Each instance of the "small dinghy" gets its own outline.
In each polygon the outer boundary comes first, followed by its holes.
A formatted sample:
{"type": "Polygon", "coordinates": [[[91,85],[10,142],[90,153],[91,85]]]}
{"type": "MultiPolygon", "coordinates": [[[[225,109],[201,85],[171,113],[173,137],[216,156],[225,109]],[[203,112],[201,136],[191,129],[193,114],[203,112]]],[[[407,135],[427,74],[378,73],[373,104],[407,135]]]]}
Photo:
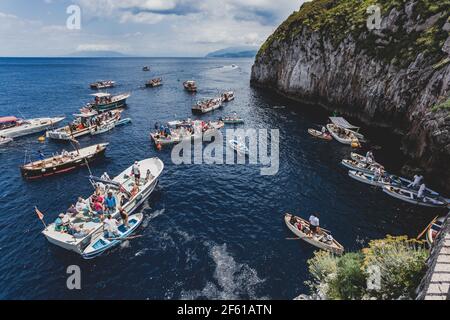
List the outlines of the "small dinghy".
{"type": "Polygon", "coordinates": [[[229,140],[228,143],[230,147],[238,153],[242,155],[247,155],[249,154],[249,150],[245,145],[245,144],[240,142],[236,140],[229,140]]]}
{"type": "Polygon", "coordinates": [[[150,71],[150,67],[146,66],[145,65],[142,69],[142,71],[146,72],[150,71]]]}
{"type": "Polygon", "coordinates": [[[13,139],[9,137],[0,136],[0,145],[7,145],[5,144],[9,143],[13,141],[13,139]]]}
{"type": "Polygon", "coordinates": [[[188,80],[189,81],[185,81],[183,84],[184,89],[189,92],[197,92],[197,85],[195,81],[193,80],[188,80]]]}
{"type": "Polygon", "coordinates": [[[109,80],[101,80],[90,84],[90,88],[96,90],[104,89],[109,88],[111,88],[115,86],[115,81],[109,80]]]}
{"type": "Polygon", "coordinates": [[[118,227],[119,235],[110,239],[106,231],[102,233],[97,239],[93,239],[87,248],[83,251],[82,256],[85,259],[92,259],[100,255],[106,251],[118,245],[129,238],[132,233],[139,227],[143,220],[143,213],[138,213],[129,217],[128,221],[129,227],[127,228],[123,223],[118,227]]]}
{"type": "Polygon", "coordinates": [[[284,219],[287,226],[292,232],[302,240],[318,248],[338,255],[342,255],[344,251],[344,247],[332,237],[330,233],[328,233],[321,229],[320,234],[311,234],[309,222],[301,218],[288,213],[286,213],[284,219]]]}
{"type": "Polygon", "coordinates": [[[162,85],[162,78],[156,78],[151,80],[147,82],[146,82],[145,86],[148,88],[150,88],[157,87],[162,85]]]}
{"type": "Polygon", "coordinates": [[[445,217],[440,217],[440,218],[433,220],[433,221],[429,226],[426,233],[426,240],[429,246],[432,247],[435,240],[439,234],[445,221],[445,217]]]}
{"type": "Polygon", "coordinates": [[[114,122],[110,122],[103,125],[93,128],[90,129],[90,134],[92,135],[96,135],[100,134],[105,133],[111,130],[115,127],[116,124],[114,122]]]}
{"type": "Polygon", "coordinates": [[[374,174],[377,169],[383,170],[385,169],[381,166],[376,164],[368,164],[359,162],[354,160],[345,159],[341,161],[341,164],[350,169],[351,170],[359,171],[365,173],[374,174]]]}
{"type": "Polygon", "coordinates": [[[354,179],[361,182],[374,186],[381,187],[386,186],[390,186],[403,187],[404,185],[401,179],[396,176],[392,175],[386,176],[380,176],[376,177],[375,174],[366,173],[358,171],[352,170],[351,169],[348,173],[349,176],[354,179]]]}
{"type": "Polygon", "coordinates": [[[313,136],[317,138],[323,139],[329,141],[331,141],[333,139],[332,136],[328,133],[324,133],[320,131],[313,129],[308,129],[308,133],[313,136]]]}
{"type": "Polygon", "coordinates": [[[228,92],[224,92],[221,96],[223,102],[229,102],[234,100],[235,98],[234,92],[232,91],[226,91],[228,92]]]}
{"type": "Polygon", "coordinates": [[[347,129],[339,127],[333,124],[327,124],[326,126],[328,130],[335,139],[339,142],[343,144],[346,144],[351,145],[355,143],[359,143],[359,141],[355,134],[351,131],[347,129]]]}
{"type": "Polygon", "coordinates": [[[132,119],[131,121],[131,118],[126,118],[119,120],[115,125],[115,126],[119,126],[131,123],[132,119]]]}
{"type": "Polygon", "coordinates": [[[431,196],[425,195],[420,199],[417,192],[409,189],[399,188],[391,186],[385,186],[382,191],[391,196],[409,203],[421,206],[427,207],[440,208],[444,208],[448,206],[448,204],[446,200],[439,196],[431,196]]]}
{"type": "Polygon", "coordinates": [[[221,107],[222,105],[222,99],[220,98],[210,98],[212,99],[207,99],[202,101],[198,101],[196,105],[192,107],[192,112],[195,113],[201,113],[201,114],[213,111],[221,107]]]}

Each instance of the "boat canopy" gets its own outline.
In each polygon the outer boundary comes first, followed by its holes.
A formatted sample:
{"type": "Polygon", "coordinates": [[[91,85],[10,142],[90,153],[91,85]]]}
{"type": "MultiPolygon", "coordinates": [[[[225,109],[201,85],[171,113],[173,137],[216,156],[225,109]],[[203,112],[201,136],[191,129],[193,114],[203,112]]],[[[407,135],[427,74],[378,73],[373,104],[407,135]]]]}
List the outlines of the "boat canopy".
{"type": "Polygon", "coordinates": [[[353,125],[348,122],[345,118],[341,117],[329,117],[332,123],[339,127],[351,130],[359,129],[359,127],[353,125]]]}
{"type": "Polygon", "coordinates": [[[98,98],[107,97],[111,96],[111,94],[107,93],[99,92],[101,93],[97,93],[91,94],[91,96],[98,97],[98,98]]]}
{"type": "Polygon", "coordinates": [[[19,120],[19,119],[13,116],[8,116],[4,117],[0,117],[0,123],[4,123],[15,122],[19,120]]]}

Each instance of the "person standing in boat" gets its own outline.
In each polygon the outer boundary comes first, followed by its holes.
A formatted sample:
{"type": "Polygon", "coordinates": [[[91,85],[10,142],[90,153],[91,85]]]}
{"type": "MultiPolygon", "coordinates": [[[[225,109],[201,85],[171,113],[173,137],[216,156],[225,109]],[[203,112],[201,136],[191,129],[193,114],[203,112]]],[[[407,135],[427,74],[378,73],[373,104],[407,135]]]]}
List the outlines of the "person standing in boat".
{"type": "Polygon", "coordinates": [[[121,207],[119,207],[119,212],[124,225],[127,228],[129,228],[128,218],[129,216],[127,212],[121,207]]]}
{"type": "Polygon", "coordinates": [[[320,226],[319,213],[314,213],[316,214],[311,214],[309,218],[310,228],[311,232],[314,234],[315,234],[319,233],[320,229],[320,226]]]}
{"type": "Polygon", "coordinates": [[[120,231],[119,233],[118,226],[119,224],[117,220],[112,218],[112,217],[109,213],[104,221],[103,220],[105,229],[107,232],[109,237],[112,238],[120,236],[120,231]]]}
{"type": "Polygon", "coordinates": [[[366,163],[368,163],[369,164],[374,162],[374,158],[373,153],[370,149],[366,154],[366,163]]]}
{"type": "Polygon", "coordinates": [[[134,176],[136,185],[139,186],[140,176],[141,176],[140,169],[138,161],[135,161],[135,162],[132,167],[132,176],[134,176]]]}
{"type": "Polygon", "coordinates": [[[418,195],[417,195],[419,199],[423,199],[424,197],[424,193],[426,189],[426,187],[425,183],[422,183],[419,188],[418,193],[418,195]]]}
{"type": "Polygon", "coordinates": [[[421,175],[416,174],[415,176],[414,174],[414,181],[409,184],[408,184],[407,188],[412,188],[416,189],[421,185],[423,178],[423,176],[421,175]]]}

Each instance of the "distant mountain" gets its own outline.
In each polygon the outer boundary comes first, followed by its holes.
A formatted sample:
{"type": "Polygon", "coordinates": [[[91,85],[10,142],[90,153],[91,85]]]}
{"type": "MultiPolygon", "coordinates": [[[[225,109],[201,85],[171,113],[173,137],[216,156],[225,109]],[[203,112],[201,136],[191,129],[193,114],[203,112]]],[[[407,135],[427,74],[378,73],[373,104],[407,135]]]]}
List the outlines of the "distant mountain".
{"type": "Polygon", "coordinates": [[[259,49],[258,47],[248,46],[242,46],[240,47],[232,47],[226,48],[212,52],[206,55],[206,57],[211,57],[232,58],[251,57],[255,57],[259,49]]]}
{"type": "Polygon", "coordinates": [[[113,51],[100,50],[96,51],[79,51],[69,54],[68,57],[107,57],[105,58],[112,57],[126,57],[128,56],[124,54],[119,52],[113,51]]]}

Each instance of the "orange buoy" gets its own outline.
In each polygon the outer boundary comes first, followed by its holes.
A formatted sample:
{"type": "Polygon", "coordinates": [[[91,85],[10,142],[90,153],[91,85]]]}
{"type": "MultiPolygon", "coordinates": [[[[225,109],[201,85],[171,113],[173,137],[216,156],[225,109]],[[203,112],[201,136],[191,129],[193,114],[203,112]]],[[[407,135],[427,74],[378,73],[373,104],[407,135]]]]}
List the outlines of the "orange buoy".
{"type": "Polygon", "coordinates": [[[156,148],[158,149],[156,150],[161,150],[162,148],[162,147],[161,143],[157,143],[156,148]]]}
{"type": "Polygon", "coordinates": [[[39,142],[45,142],[46,139],[45,136],[40,136],[38,139],[39,142]]]}

